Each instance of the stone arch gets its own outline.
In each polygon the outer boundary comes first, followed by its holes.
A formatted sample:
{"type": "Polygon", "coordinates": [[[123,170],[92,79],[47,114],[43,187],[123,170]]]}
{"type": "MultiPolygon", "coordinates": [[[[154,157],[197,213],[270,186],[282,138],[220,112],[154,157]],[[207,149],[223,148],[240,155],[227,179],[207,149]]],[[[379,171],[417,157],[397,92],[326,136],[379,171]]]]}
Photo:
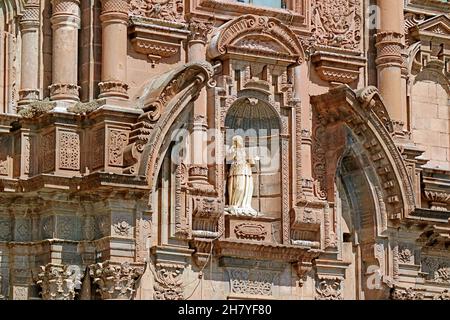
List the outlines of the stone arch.
{"type": "Polygon", "coordinates": [[[305,55],[299,40],[292,30],[277,19],[272,17],[258,16],[249,14],[241,16],[222,25],[212,37],[208,51],[208,56],[212,59],[228,53],[230,54],[244,52],[250,55],[265,56],[271,56],[274,58],[280,58],[292,61],[296,63],[303,63],[305,55]]]}
{"type": "Polygon", "coordinates": [[[133,173],[146,176],[150,190],[150,199],[151,195],[162,160],[160,151],[167,138],[172,138],[168,134],[175,121],[185,108],[196,99],[200,91],[211,79],[214,73],[213,67],[208,62],[193,62],[182,66],[162,76],[155,77],[142,87],[141,93],[136,99],[136,103],[138,107],[142,108],[143,112],[139,118],[130,137],[129,144],[125,150],[124,155],[125,162],[127,166],[124,172],[133,173]]]}
{"type": "Polygon", "coordinates": [[[4,30],[6,29],[6,25],[10,23],[13,19],[18,18],[22,13],[24,6],[24,0],[5,0],[0,3],[0,30],[4,30]]]}
{"type": "Polygon", "coordinates": [[[378,90],[374,87],[367,87],[356,92],[347,86],[341,86],[330,90],[327,94],[312,97],[312,102],[314,106],[313,163],[313,173],[316,180],[315,193],[320,198],[331,201],[334,196],[334,184],[337,166],[344,148],[336,141],[336,137],[342,137],[341,128],[343,124],[351,130],[356,141],[364,150],[365,159],[373,168],[378,181],[379,194],[378,201],[383,202],[386,210],[387,219],[397,220],[408,216],[415,209],[414,189],[401,154],[393,140],[394,125],[389,116],[378,90]],[[326,143],[333,140],[332,145],[326,143]]]}

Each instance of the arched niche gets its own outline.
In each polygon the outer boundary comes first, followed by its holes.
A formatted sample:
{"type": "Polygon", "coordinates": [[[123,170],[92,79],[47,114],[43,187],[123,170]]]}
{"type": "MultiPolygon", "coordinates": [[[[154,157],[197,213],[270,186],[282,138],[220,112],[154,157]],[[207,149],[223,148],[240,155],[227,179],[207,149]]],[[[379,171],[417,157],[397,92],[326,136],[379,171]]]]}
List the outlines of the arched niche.
{"type": "MultiPolygon", "coordinates": [[[[224,141],[226,146],[230,147],[233,136],[238,135],[243,137],[248,158],[254,160],[255,164],[252,168],[254,188],[252,202],[252,207],[257,211],[259,215],[274,218],[279,218],[282,210],[281,169],[281,144],[280,136],[282,127],[280,115],[274,106],[267,101],[257,98],[249,92],[244,96],[242,96],[232,103],[228,109],[224,121],[224,141]]],[[[229,162],[227,162],[225,176],[228,175],[229,162]]]]}
{"type": "Polygon", "coordinates": [[[424,166],[430,168],[444,170],[450,170],[450,108],[449,97],[450,99],[450,82],[443,72],[445,66],[443,61],[437,60],[430,60],[424,68],[416,75],[412,84],[411,93],[411,128],[412,138],[417,145],[426,152],[421,157],[430,161],[424,166]]]}

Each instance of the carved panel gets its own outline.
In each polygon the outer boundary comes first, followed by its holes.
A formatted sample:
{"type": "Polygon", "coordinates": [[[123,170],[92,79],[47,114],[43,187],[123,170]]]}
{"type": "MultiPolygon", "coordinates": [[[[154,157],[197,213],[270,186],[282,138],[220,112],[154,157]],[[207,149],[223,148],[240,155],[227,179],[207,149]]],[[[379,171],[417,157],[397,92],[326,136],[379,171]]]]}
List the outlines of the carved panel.
{"type": "Polygon", "coordinates": [[[59,157],[60,155],[59,164],[59,169],[79,170],[80,166],[80,139],[78,133],[72,132],[59,132],[59,157]]]}
{"type": "Polygon", "coordinates": [[[329,278],[321,278],[316,281],[316,300],[343,300],[342,287],[342,278],[335,278],[331,277],[329,278]]]}
{"type": "Polygon", "coordinates": [[[266,271],[254,270],[250,270],[234,268],[228,268],[227,271],[229,276],[230,282],[230,293],[234,294],[247,295],[272,296],[273,292],[274,281],[277,273],[266,271]]]}
{"type": "Polygon", "coordinates": [[[55,133],[56,132],[52,131],[42,136],[42,139],[40,152],[41,156],[40,157],[42,165],[42,172],[48,172],[54,170],[55,166],[55,133]]]}
{"type": "Polygon", "coordinates": [[[111,166],[123,166],[123,151],[128,143],[128,132],[121,130],[109,129],[108,144],[108,164],[111,166]]]}
{"type": "Polygon", "coordinates": [[[394,300],[421,300],[425,299],[423,293],[417,291],[411,288],[405,289],[407,290],[403,289],[395,288],[391,294],[391,299],[394,300]]]}
{"type": "Polygon", "coordinates": [[[156,269],[154,273],[154,300],[180,300],[184,299],[183,292],[183,288],[182,275],[185,267],[179,265],[158,263],[156,266],[156,269]]]}
{"type": "Polygon", "coordinates": [[[92,144],[90,144],[96,147],[89,151],[91,151],[91,163],[92,169],[95,169],[102,166],[104,163],[104,145],[105,143],[104,130],[103,128],[99,128],[92,133],[92,144]]]}
{"type": "Polygon", "coordinates": [[[428,273],[428,280],[433,282],[442,283],[450,283],[450,261],[444,258],[434,257],[424,257],[422,260],[422,271],[428,273]]]}
{"type": "Polygon", "coordinates": [[[184,8],[182,0],[130,0],[130,14],[143,17],[159,19],[174,22],[183,22],[183,16],[184,8]]]}
{"type": "Polygon", "coordinates": [[[240,239],[261,240],[265,240],[267,236],[267,232],[263,224],[251,223],[240,223],[234,227],[234,234],[235,232],[237,238],[240,239]]]}
{"type": "Polygon", "coordinates": [[[322,45],[354,50],[359,48],[361,40],[361,25],[362,21],[361,0],[312,0],[312,27],[313,37],[319,45],[322,45]]]}

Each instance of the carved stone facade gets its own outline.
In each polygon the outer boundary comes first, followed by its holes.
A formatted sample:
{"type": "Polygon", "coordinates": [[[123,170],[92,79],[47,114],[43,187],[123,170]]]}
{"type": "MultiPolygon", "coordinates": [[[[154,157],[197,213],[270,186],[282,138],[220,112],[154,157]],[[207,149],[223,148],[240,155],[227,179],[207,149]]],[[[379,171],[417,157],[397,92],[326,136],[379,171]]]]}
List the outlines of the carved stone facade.
{"type": "Polygon", "coordinates": [[[448,300],[450,287],[450,128],[450,20],[448,3],[442,1],[410,0],[297,0],[257,4],[223,0],[104,0],[93,3],[78,0],[26,1],[5,0],[0,9],[0,36],[0,299],[88,300],[103,299],[280,299],[305,300],[393,299],[398,300],[448,300]],[[232,163],[252,181],[253,192],[242,192],[251,211],[230,210],[229,182],[239,180],[232,163]],[[246,165],[231,148],[234,136],[241,135],[246,165]]]}

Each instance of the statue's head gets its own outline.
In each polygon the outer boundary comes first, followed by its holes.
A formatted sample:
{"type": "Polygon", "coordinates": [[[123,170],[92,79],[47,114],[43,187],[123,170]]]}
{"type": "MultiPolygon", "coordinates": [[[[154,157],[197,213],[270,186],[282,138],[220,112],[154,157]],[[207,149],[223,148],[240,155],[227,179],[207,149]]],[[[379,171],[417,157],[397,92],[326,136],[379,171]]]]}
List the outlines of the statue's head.
{"type": "Polygon", "coordinates": [[[244,145],[243,138],[241,136],[237,135],[232,138],[232,142],[233,146],[240,148],[242,148],[244,145]]]}

